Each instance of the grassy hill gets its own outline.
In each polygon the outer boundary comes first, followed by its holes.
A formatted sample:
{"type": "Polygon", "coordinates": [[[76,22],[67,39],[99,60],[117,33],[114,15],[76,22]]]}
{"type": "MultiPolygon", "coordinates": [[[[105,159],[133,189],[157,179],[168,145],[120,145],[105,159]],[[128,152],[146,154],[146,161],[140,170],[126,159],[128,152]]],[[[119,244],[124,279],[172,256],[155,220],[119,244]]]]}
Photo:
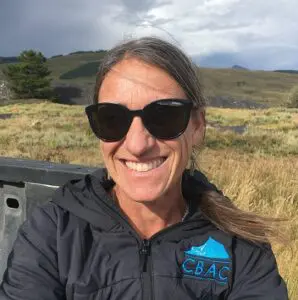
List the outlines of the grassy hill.
{"type": "Polygon", "coordinates": [[[201,69],[201,76],[205,89],[205,93],[209,96],[216,96],[221,95],[230,96],[238,100],[242,100],[246,99],[271,106],[282,106],[286,99],[288,92],[293,86],[298,84],[298,74],[289,74],[264,71],[252,71],[228,69],[201,69]]]}
{"type": "MultiPolygon", "coordinates": [[[[98,62],[98,64],[106,52],[102,51],[104,52],[99,53],[95,52],[89,52],[74,54],[52,58],[48,60],[49,67],[52,72],[52,75],[55,80],[59,80],[59,77],[65,73],[73,70],[81,66],[91,62],[98,62]]],[[[93,81],[91,76],[90,75],[89,81],[93,81]]],[[[95,75],[94,73],[93,76],[95,75]]]]}
{"type": "MultiPolygon", "coordinates": [[[[212,69],[202,68],[198,70],[198,74],[203,84],[205,95],[209,97],[228,97],[237,102],[245,100],[254,102],[269,106],[282,106],[287,97],[287,94],[292,87],[298,84],[298,76],[295,72],[290,73],[263,71],[253,71],[238,69],[212,69]]],[[[63,56],[57,56],[48,60],[49,67],[52,72],[53,82],[55,86],[73,86],[82,91],[78,97],[77,103],[83,104],[82,99],[88,94],[92,93],[95,77],[96,69],[105,53],[105,51],[99,52],[91,52],[75,53],[63,56]]],[[[0,71],[7,65],[5,64],[0,64],[0,71]]]]}

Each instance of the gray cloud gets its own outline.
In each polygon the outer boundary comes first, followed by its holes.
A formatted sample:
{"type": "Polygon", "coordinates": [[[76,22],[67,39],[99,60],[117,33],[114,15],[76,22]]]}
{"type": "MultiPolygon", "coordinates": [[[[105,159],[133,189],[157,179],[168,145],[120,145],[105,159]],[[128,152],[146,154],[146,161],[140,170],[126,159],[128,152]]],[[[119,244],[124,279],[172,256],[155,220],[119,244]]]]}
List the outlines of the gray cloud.
{"type": "Polygon", "coordinates": [[[163,0],[165,1],[157,0],[141,0],[143,1],[137,0],[122,0],[122,2],[127,11],[132,12],[147,12],[149,9],[154,8],[162,7],[164,6],[172,3],[171,1],[163,0]]]}
{"type": "Polygon", "coordinates": [[[146,19],[145,20],[149,22],[152,26],[162,26],[167,24],[171,22],[171,23],[175,22],[175,18],[157,18],[156,16],[152,15],[148,15],[146,19]]]}
{"type": "Polygon", "coordinates": [[[298,9],[298,2],[294,0],[271,0],[271,2],[254,0],[211,0],[207,1],[199,0],[99,0],[90,0],[86,1],[78,0],[0,0],[0,56],[10,56],[19,54],[22,50],[32,48],[42,51],[47,57],[57,54],[63,54],[79,50],[87,50],[108,49],[127,35],[139,36],[153,33],[163,37],[168,36],[172,41],[176,41],[188,54],[209,65],[226,66],[233,64],[243,64],[248,67],[269,69],[276,68],[298,68],[298,58],[296,54],[298,50],[298,23],[296,13],[298,9]]]}
{"type": "Polygon", "coordinates": [[[144,22],[148,22],[152,25],[162,25],[166,23],[171,19],[168,18],[158,18],[154,15],[147,12],[151,10],[151,9],[155,8],[160,8],[171,4],[171,2],[166,0],[162,1],[158,0],[147,0],[143,1],[135,0],[122,0],[123,6],[119,9],[118,13],[114,14],[113,19],[115,21],[124,23],[135,27],[144,23],[144,22]]]}
{"type": "Polygon", "coordinates": [[[233,30],[237,29],[237,30],[249,27],[252,24],[248,22],[238,22],[230,23],[232,22],[226,23],[220,23],[213,21],[212,21],[205,24],[201,24],[197,25],[198,24],[192,24],[188,26],[187,31],[190,32],[195,32],[204,30],[213,31],[224,31],[233,30]]]}
{"type": "Polygon", "coordinates": [[[208,55],[196,56],[193,57],[194,61],[201,67],[219,68],[228,68],[234,65],[240,65],[244,67],[248,68],[252,70],[265,69],[269,70],[284,69],[298,69],[297,50],[285,48],[279,49],[268,47],[267,48],[257,49],[252,49],[241,52],[232,52],[228,53],[224,52],[214,53],[208,55]],[[278,57],[278,60],[275,58],[278,57]]]}
{"type": "MultiPolygon", "coordinates": [[[[41,0],[12,0],[12,1],[0,1],[0,34],[1,38],[0,55],[5,56],[16,55],[24,49],[32,48],[40,50],[47,55],[51,55],[61,53],[66,53],[77,50],[104,49],[111,47],[122,36],[122,32],[114,32],[113,27],[113,21],[121,22],[134,26],[142,21],[146,19],[146,14],[148,10],[164,6],[170,2],[157,0],[147,0],[143,1],[135,0],[104,0],[100,1],[94,0],[83,1],[79,0],[53,0],[49,1],[41,0]]],[[[156,24],[162,20],[155,20],[156,24]]]]}

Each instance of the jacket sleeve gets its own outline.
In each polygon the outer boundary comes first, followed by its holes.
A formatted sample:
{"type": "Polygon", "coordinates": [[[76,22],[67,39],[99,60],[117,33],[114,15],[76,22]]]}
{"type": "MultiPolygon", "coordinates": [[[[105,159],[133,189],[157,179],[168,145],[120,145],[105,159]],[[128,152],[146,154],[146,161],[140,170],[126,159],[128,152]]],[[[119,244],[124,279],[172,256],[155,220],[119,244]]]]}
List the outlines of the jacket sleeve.
{"type": "Polygon", "coordinates": [[[3,281],[0,287],[0,300],[60,300],[65,299],[64,293],[64,289],[59,279],[59,274],[57,264],[57,249],[56,244],[57,224],[56,226],[57,214],[54,206],[51,202],[35,209],[30,218],[27,219],[20,228],[7,262],[7,268],[4,274],[3,281]]]}
{"type": "Polygon", "coordinates": [[[226,299],[231,300],[287,300],[288,298],[287,288],[285,283],[279,274],[275,258],[270,246],[266,245],[262,247],[253,246],[245,247],[238,245],[235,252],[234,271],[234,282],[230,294],[226,299]]]}

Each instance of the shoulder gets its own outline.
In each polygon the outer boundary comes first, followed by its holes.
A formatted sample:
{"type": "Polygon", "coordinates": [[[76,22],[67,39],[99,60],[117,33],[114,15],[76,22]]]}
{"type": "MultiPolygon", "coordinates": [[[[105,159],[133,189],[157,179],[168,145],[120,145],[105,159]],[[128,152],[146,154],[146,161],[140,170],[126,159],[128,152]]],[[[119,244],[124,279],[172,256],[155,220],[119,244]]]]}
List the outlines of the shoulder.
{"type": "Polygon", "coordinates": [[[269,243],[262,243],[258,244],[239,238],[234,238],[233,245],[233,281],[230,299],[240,299],[248,297],[254,297],[254,299],[287,299],[287,290],[286,285],[279,272],[275,256],[269,243]]]}
{"type": "Polygon", "coordinates": [[[259,263],[262,262],[263,267],[266,267],[266,265],[273,265],[277,267],[275,256],[273,252],[271,244],[267,241],[261,242],[254,242],[240,237],[232,236],[232,249],[233,257],[234,271],[236,278],[239,278],[239,275],[246,273],[258,272],[259,263]]]}
{"type": "Polygon", "coordinates": [[[44,239],[48,238],[52,239],[56,237],[56,233],[61,219],[63,220],[64,210],[56,204],[51,201],[46,203],[35,207],[32,212],[19,228],[19,234],[22,235],[31,236],[36,238],[39,236],[44,239]]]}
{"type": "Polygon", "coordinates": [[[29,224],[33,222],[37,225],[41,225],[46,221],[47,224],[52,224],[54,227],[57,222],[57,220],[63,211],[60,207],[51,201],[50,201],[43,204],[36,206],[33,210],[30,216],[24,221],[23,226],[27,226],[29,224]]]}
{"type": "Polygon", "coordinates": [[[255,242],[248,240],[250,239],[245,239],[241,237],[233,236],[234,251],[237,253],[237,252],[241,252],[243,251],[248,253],[258,251],[265,253],[268,251],[272,251],[272,249],[271,245],[269,241],[259,242],[255,242]]]}

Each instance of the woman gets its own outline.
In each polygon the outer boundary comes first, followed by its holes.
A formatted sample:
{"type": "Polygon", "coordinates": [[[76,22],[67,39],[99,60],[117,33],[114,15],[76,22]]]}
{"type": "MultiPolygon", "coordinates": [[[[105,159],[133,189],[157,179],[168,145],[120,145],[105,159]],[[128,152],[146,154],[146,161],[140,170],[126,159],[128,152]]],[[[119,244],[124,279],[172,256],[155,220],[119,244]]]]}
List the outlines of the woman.
{"type": "Polygon", "coordinates": [[[98,74],[94,102],[86,110],[92,130],[100,140],[101,151],[106,168],[87,176],[83,180],[71,181],[59,189],[50,203],[36,209],[34,213],[22,226],[10,257],[1,290],[1,299],[51,300],[56,299],[180,299],[279,299],[288,299],[285,283],[279,275],[275,259],[267,240],[272,232],[269,221],[237,209],[199,171],[194,171],[193,163],[190,171],[185,170],[196,146],[202,145],[205,132],[205,104],[195,70],[188,58],[175,46],[156,38],[142,38],[121,44],[110,51],[101,64],[98,74]]]}

